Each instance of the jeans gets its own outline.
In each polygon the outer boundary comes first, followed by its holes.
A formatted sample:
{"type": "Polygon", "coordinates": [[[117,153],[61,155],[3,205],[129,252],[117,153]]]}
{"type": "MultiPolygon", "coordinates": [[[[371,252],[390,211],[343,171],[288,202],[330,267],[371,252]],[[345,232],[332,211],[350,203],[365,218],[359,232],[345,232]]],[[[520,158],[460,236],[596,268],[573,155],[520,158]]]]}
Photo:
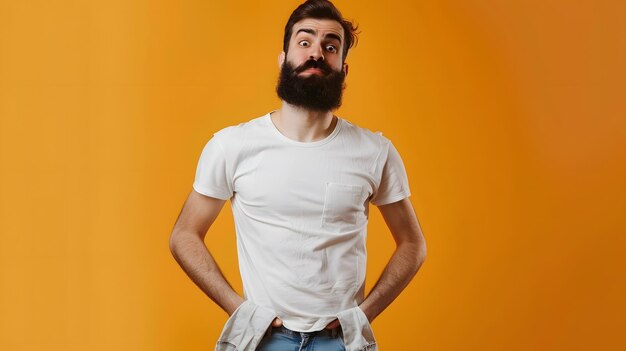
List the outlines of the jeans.
{"type": "Polygon", "coordinates": [[[346,351],[340,326],[332,330],[324,329],[320,331],[310,332],[299,332],[290,330],[282,326],[278,327],[270,327],[255,351],[346,351]]]}

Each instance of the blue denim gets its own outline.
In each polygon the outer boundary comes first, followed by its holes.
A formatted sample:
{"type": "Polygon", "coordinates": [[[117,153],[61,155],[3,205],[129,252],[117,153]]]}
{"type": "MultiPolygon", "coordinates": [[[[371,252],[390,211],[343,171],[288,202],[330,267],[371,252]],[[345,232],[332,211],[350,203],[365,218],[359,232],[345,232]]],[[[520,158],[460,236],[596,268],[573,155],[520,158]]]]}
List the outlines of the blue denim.
{"type": "Polygon", "coordinates": [[[320,331],[310,332],[301,332],[293,331],[282,326],[278,327],[270,327],[255,351],[346,351],[340,326],[332,330],[324,329],[320,331]]]}

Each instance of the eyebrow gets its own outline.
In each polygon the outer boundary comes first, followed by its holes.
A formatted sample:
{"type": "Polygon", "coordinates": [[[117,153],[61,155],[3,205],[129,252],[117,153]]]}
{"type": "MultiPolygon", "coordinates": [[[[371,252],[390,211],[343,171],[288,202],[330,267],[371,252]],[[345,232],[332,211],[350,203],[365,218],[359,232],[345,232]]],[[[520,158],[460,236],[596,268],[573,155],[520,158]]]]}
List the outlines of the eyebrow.
{"type": "MultiPolygon", "coordinates": [[[[317,33],[317,31],[313,29],[305,28],[301,28],[294,34],[296,35],[301,32],[305,32],[308,33],[312,35],[316,35],[317,33]]],[[[342,43],[341,37],[338,35],[333,33],[329,33],[325,36],[328,37],[335,39],[341,43],[342,43]]]]}

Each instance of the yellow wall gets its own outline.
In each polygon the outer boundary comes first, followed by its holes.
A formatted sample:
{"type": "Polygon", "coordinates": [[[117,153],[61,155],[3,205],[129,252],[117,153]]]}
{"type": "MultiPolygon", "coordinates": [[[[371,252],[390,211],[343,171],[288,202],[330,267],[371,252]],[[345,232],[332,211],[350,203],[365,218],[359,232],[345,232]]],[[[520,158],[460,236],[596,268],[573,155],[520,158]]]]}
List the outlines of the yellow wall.
{"type": "MultiPolygon", "coordinates": [[[[382,350],[623,350],[626,342],[621,334],[626,324],[625,233],[626,185],[626,34],[624,1],[520,1],[388,1],[335,1],[344,14],[361,25],[360,42],[347,56],[350,67],[343,107],[336,114],[372,130],[380,130],[395,143],[406,164],[414,205],[428,243],[428,258],[411,285],[372,324],[382,350]]],[[[169,234],[193,180],[196,162],[204,144],[216,130],[257,117],[279,106],[274,92],[284,23],[299,1],[0,1],[0,350],[210,350],[228,316],[197,288],[174,261],[168,249],[169,234]]],[[[227,278],[241,294],[232,218],[228,203],[206,240],[227,278]]],[[[369,239],[368,292],[395,248],[378,211],[372,206],[369,239]]]]}

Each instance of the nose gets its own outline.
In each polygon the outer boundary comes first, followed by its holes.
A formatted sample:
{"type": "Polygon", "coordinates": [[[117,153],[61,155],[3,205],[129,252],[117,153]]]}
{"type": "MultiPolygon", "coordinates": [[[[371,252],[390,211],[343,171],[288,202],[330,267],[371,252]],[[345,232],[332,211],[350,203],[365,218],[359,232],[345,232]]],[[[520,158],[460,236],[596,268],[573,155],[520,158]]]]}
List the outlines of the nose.
{"type": "Polygon", "coordinates": [[[323,49],[321,45],[311,45],[311,50],[309,54],[309,58],[318,61],[322,61],[324,60],[323,49]]]}

